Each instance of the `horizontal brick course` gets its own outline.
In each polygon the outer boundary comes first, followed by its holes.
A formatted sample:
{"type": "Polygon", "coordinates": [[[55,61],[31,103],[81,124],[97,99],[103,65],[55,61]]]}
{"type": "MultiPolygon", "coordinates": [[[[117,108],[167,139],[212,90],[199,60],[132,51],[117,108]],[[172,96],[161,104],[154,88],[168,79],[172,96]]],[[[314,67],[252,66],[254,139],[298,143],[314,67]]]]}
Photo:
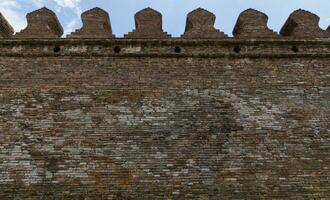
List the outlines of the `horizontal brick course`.
{"type": "MultiPolygon", "coordinates": [[[[28,38],[0,39],[0,199],[315,199],[329,199],[330,133],[330,57],[329,40],[323,39],[293,37],[304,25],[298,27],[290,37],[261,38],[257,39],[250,38],[252,31],[267,28],[264,23],[253,29],[251,21],[240,21],[239,31],[249,30],[248,37],[234,38],[176,38],[160,39],[147,37],[143,39],[89,38],[88,26],[95,27],[94,18],[78,31],[79,39],[58,39],[60,33],[54,15],[48,15],[56,25],[45,34],[54,38],[30,39],[35,27],[28,24],[28,38]]],[[[156,32],[162,34],[160,17],[156,21],[156,32]]],[[[210,22],[214,19],[208,12],[199,10],[210,22]]],[[[202,29],[220,34],[210,24],[202,29]]],[[[98,21],[109,25],[105,14],[98,21]]],[[[138,22],[155,25],[154,21],[142,21],[138,22]]],[[[197,34],[194,26],[187,28],[197,34]]],[[[93,10],[92,15],[101,11],[93,10]]],[[[42,25],[49,24],[41,21],[42,25]]]]}
{"type": "Polygon", "coordinates": [[[316,57],[274,58],[233,57],[229,58],[169,57],[137,57],[131,56],[93,57],[83,56],[29,57],[16,55],[15,57],[0,57],[1,143],[0,165],[1,189],[0,197],[4,199],[17,198],[60,198],[75,199],[79,198],[102,199],[242,199],[308,199],[313,198],[320,199],[329,197],[329,104],[329,59],[316,57]]]}

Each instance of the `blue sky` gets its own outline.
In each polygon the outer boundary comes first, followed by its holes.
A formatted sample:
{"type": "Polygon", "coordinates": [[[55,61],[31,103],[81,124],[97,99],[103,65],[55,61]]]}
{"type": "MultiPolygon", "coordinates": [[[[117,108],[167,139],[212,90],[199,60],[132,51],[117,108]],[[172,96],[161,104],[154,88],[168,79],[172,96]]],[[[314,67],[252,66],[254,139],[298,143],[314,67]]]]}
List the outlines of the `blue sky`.
{"type": "Polygon", "coordinates": [[[99,7],[109,12],[113,31],[116,36],[120,37],[134,28],[134,14],[138,11],[146,7],[151,7],[161,12],[163,16],[163,29],[174,36],[180,36],[184,31],[187,13],[199,7],[204,8],[216,14],[217,18],[215,26],[230,36],[239,13],[249,8],[253,8],[266,13],[269,17],[269,27],[276,31],[280,30],[290,13],[299,8],[308,10],[318,15],[321,19],[320,24],[321,28],[326,29],[330,23],[330,0],[0,0],[0,11],[12,25],[17,32],[26,26],[25,14],[41,7],[45,6],[53,10],[57,15],[64,29],[66,34],[76,29],[81,27],[81,23],[80,14],[84,11],[94,7],[99,7]]]}

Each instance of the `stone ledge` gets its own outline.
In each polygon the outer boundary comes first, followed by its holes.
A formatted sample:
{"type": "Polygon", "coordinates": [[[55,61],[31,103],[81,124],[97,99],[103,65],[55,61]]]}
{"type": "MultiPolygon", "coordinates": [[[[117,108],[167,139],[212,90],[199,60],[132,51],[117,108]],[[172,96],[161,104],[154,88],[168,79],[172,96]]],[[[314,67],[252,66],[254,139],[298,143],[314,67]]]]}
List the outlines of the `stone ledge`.
{"type": "Polygon", "coordinates": [[[110,39],[59,39],[55,40],[35,39],[25,39],[19,40],[16,39],[12,40],[6,40],[0,41],[0,56],[5,57],[49,57],[70,56],[85,57],[83,56],[126,57],[152,57],[156,56],[163,57],[252,57],[322,57],[330,56],[330,40],[326,39],[318,40],[288,40],[266,39],[261,40],[241,39],[205,40],[166,39],[162,40],[136,39],[118,39],[114,40],[110,39]]]}

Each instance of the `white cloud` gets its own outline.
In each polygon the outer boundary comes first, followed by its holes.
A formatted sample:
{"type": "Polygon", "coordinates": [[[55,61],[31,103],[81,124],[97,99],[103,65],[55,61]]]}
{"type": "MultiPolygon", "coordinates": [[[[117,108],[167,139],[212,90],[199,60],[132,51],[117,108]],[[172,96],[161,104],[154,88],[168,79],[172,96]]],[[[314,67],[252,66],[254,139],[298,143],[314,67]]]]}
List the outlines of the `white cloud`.
{"type": "Polygon", "coordinates": [[[82,13],[82,10],[80,6],[80,1],[82,0],[54,0],[55,2],[60,8],[59,10],[62,11],[62,9],[69,9],[73,11],[76,17],[72,16],[73,18],[72,20],[65,24],[65,31],[64,35],[68,34],[71,32],[72,32],[79,22],[81,13],[82,13]]]}
{"type": "Polygon", "coordinates": [[[81,11],[80,0],[32,0],[28,3],[23,0],[0,0],[0,11],[13,27],[16,32],[18,32],[25,28],[27,24],[26,19],[26,9],[36,9],[45,6],[55,10],[59,13],[66,12],[66,11],[73,12],[72,19],[68,22],[63,24],[65,29],[65,34],[69,33],[74,30],[74,29],[80,21],[80,17],[82,10],[81,11]]]}
{"type": "Polygon", "coordinates": [[[39,7],[43,5],[44,0],[32,0],[32,2],[34,5],[39,7]]]}
{"type": "Polygon", "coordinates": [[[64,32],[64,36],[68,34],[69,34],[75,30],[76,27],[77,29],[77,24],[80,22],[76,19],[71,20],[70,22],[66,24],[64,32]]]}
{"type": "Polygon", "coordinates": [[[54,3],[59,7],[55,8],[57,11],[61,11],[63,9],[72,9],[77,16],[80,16],[81,12],[81,9],[80,4],[81,0],[32,0],[33,3],[38,6],[43,6],[49,4],[47,5],[52,5],[54,3]]]}
{"type": "Polygon", "coordinates": [[[54,0],[59,6],[69,8],[74,8],[79,7],[79,4],[81,0],[54,0]]]}
{"type": "Polygon", "coordinates": [[[1,0],[0,5],[0,11],[3,15],[13,27],[15,31],[19,31],[26,26],[25,14],[21,12],[20,11],[19,9],[21,8],[19,3],[16,2],[18,1],[8,0],[1,0]]]}

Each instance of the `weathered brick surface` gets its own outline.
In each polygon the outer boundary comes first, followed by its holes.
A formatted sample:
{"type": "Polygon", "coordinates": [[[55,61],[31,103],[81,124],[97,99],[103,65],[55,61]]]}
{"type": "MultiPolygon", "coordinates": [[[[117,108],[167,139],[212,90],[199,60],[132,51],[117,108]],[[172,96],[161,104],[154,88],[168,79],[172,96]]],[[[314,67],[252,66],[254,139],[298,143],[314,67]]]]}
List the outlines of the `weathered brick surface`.
{"type": "Polygon", "coordinates": [[[13,28],[12,27],[1,13],[0,14],[0,38],[11,38],[14,32],[13,28]]]}
{"type": "Polygon", "coordinates": [[[269,29],[267,25],[268,20],[268,16],[265,14],[259,11],[252,9],[247,9],[241,13],[237,21],[233,31],[233,35],[236,37],[259,38],[273,38],[278,36],[277,33],[269,29]]]}
{"type": "Polygon", "coordinates": [[[81,16],[83,24],[82,28],[77,30],[69,35],[67,36],[70,38],[113,38],[112,30],[110,21],[109,16],[107,12],[97,7],[84,12],[81,16]]]}
{"type": "MultiPolygon", "coordinates": [[[[79,45],[82,41],[61,40],[57,41],[11,42],[11,52],[2,52],[0,59],[0,199],[184,199],[326,199],[330,197],[329,174],[329,141],[329,106],[330,90],[329,86],[330,62],[328,54],[322,49],[329,44],[325,42],[309,41],[310,45],[320,49],[312,54],[303,50],[308,41],[301,41],[300,53],[291,53],[290,46],[299,42],[284,41],[280,43],[269,41],[260,46],[255,42],[242,41],[241,47],[247,46],[248,52],[221,54],[200,54],[215,46],[221,48],[221,43],[167,41],[159,44],[146,41],[117,41],[113,42],[95,41],[79,45]],[[87,55],[89,49],[101,49],[120,45],[123,50],[120,54],[87,55]],[[271,47],[275,49],[288,48],[287,52],[251,56],[256,52],[261,52],[271,47]],[[179,54],[170,54],[167,49],[178,45],[187,50],[179,54]],[[56,53],[47,51],[55,44],[61,46],[61,52],[56,53]],[[159,50],[156,57],[153,47],[159,50]]],[[[231,51],[237,41],[223,41],[231,51]]],[[[3,42],[4,50],[9,43],[3,42]]]]}
{"type": "Polygon", "coordinates": [[[16,39],[17,38],[57,38],[61,37],[63,33],[63,29],[55,13],[47,8],[45,7],[44,7],[37,10],[27,14],[26,19],[27,17],[27,27],[21,31],[15,34],[16,39]]]}
{"type": "Polygon", "coordinates": [[[214,27],[216,16],[212,13],[204,9],[200,8],[199,8],[187,14],[187,18],[185,32],[182,36],[184,38],[222,38],[226,37],[226,35],[215,28],[214,27]]]}
{"type": "Polygon", "coordinates": [[[319,24],[320,18],[316,15],[310,12],[305,10],[300,9],[295,11],[291,14],[282,28],[280,32],[283,36],[289,36],[297,38],[320,38],[329,37],[329,32],[322,30],[319,26],[319,24]]]}
{"type": "MultiPolygon", "coordinates": [[[[137,23],[136,31],[132,33],[134,39],[82,39],[55,39],[61,35],[61,28],[54,13],[45,8],[28,15],[29,26],[21,33],[30,38],[40,35],[40,39],[1,39],[0,44],[0,199],[205,199],[330,199],[330,122],[330,41],[324,38],[310,39],[312,35],[319,37],[314,18],[303,22],[294,13],[283,30],[290,29],[290,37],[255,38],[255,32],[266,29],[265,16],[254,12],[245,19],[241,15],[239,28],[244,38],[207,39],[207,37],[159,39],[169,37],[161,29],[161,14],[151,9],[146,9],[136,15],[137,23]],[[302,40],[303,32],[309,39],[302,40]],[[36,34],[39,27],[41,35],[36,34]],[[315,27],[307,30],[306,26],[315,27]],[[260,21],[253,22],[252,18],[260,21]]],[[[200,9],[189,16],[205,16],[207,23],[203,25],[193,17],[187,26],[192,32],[215,30],[213,26],[214,16],[200,9]]],[[[110,25],[103,19],[107,16],[104,12],[101,18],[85,18],[85,23],[79,34],[86,36],[96,24],[110,25]]],[[[93,10],[86,13],[98,16],[100,10],[93,10]]]]}
{"type": "Polygon", "coordinates": [[[156,38],[160,39],[164,38],[168,38],[172,37],[162,30],[162,14],[157,11],[153,9],[148,7],[136,13],[135,18],[135,29],[131,32],[124,36],[127,38],[156,38]]]}

